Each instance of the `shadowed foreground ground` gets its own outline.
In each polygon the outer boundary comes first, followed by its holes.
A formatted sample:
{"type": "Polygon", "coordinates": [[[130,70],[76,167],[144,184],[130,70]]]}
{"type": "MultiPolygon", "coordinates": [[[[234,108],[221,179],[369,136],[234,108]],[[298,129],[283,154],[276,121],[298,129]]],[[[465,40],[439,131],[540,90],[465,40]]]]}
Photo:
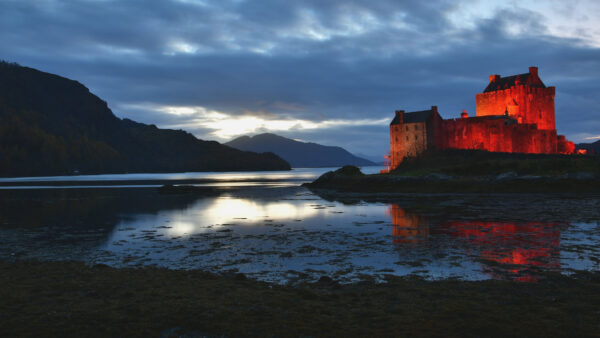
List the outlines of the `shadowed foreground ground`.
{"type": "Polygon", "coordinates": [[[280,286],[248,280],[240,276],[222,277],[199,271],[179,271],[149,268],[137,269],[115,269],[103,266],[91,268],[81,263],[39,262],[3,262],[0,269],[0,336],[181,336],[344,336],[551,336],[596,336],[600,327],[600,275],[587,273],[569,277],[550,275],[539,283],[526,283],[499,281],[465,282],[450,280],[431,282],[409,278],[392,278],[385,284],[361,283],[341,286],[325,278],[318,283],[297,287],[280,286]]]}

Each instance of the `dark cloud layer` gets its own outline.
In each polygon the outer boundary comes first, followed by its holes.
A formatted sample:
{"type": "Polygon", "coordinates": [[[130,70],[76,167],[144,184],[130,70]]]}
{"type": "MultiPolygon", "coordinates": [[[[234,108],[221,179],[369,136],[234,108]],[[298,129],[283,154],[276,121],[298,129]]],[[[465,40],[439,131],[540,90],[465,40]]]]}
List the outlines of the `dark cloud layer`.
{"type": "MultiPolygon", "coordinates": [[[[455,117],[461,109],[475,110],[475,94],[487,86],[487,76],[492,73],[507,75],[526,72],[529,65],[538,65],[545,84],[557,86],[556,106],[558,130],[576,141],[600,134],[599,104],[600,51],[585,37],[560,37],[550,34],[543,12],[514,7],[491,10],[488,16],[464,17],[466,25],[456,21],[470,4],[452,1],[222,1],[91,1],[35,1],[9,0],[0,2],[0,58],[79,80],[108,102],[117,115],[163,126],[184,128],[205,139],[224,137],[205,121],[255,116],[266,121],[304,120],[301,124],[273,131],[285,136],[347,147],[351,151],[369,154],[382,154],[388,147],[388,129],[384,119],[392,117],[394,109],[419,110],[436,104],[445,117],[455,117]],[[169,114],[164,107],[194,107],[194,113],[169,114]],[[371,120],[365,126],[332,122],[341,120],[371,120]]],[[[254,132],[270,130],[268,124],[254,132]]]]}

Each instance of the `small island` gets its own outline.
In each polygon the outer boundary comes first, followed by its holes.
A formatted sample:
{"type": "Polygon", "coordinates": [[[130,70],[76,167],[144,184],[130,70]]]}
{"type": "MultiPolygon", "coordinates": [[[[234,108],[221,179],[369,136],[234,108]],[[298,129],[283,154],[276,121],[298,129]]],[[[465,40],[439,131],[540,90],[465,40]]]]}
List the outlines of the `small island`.
{"type": "Polygon", "coordinates": [[[408,158],[388,173],[365,175],[357,167],[347,166],[323,175],[313,182],[304,184],[307,188],[340,193],[462,193],[468,192],[487,193],[502,193],[587,192],[591,193],[600,191],[600,157],[588,155],[528,154],[497,153],[473,150],[449,150],[444,150],[427,152],[418,157],[408,158]]]}
{"type": "Polygon", "coordinates": [[[555,87],[546,87],[538,75],[538,67],[529,67],[528,73],[502,77],[498,74],[490,75],[488,84],[482,93],[476,94],[476,116],[470,117],[464,109],[459,119],[442,119],[436,105],[427,110],[407,113],[403,110],[397,110],[390,124],[390,153],[386,157],[386,168],[376,175],[364,175],[358,168],[349,166],[325,174],[313,182],[304,185],[312,189],[325,189],[341,192],[378,193],[462,193],[466,192],[493,193],[600,192],[600,158],[587,149],[576,149],[575,144],[557,133],[555,122],[555,87]]]}

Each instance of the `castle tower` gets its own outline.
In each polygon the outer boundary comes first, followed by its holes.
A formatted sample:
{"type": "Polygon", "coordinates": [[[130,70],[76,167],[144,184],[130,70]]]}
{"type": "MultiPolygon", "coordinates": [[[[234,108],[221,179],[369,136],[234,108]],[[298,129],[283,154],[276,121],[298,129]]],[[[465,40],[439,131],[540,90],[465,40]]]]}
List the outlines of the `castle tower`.
{"type": "Polygon", "coordinates": [[[431,110],[427,110],[412,112],[406,112],[403,110],[396,110],[395,116],[390,125],[390,160],[391,168],[396,168],[405,158],[418,156],[423,152],[428,149],[436,148],[439,141],[441,124],[442,120],[439,114],[436,106],[431,106],[431,110]]]}
{"type": "Polygon", "coordinates": [[[497,74],[489,76],[489,83],[483,92],[476,95],[476,116],[502,115],[506,114],[514,119],[519,123],[536,124],[538,129],[543,130],[555,130],[555,108],[554,103],[555,91],[555,87],[546,87],[539,77],[537,67],[529,67],[529,72],[527,73],[503,77],[497,74]]]}

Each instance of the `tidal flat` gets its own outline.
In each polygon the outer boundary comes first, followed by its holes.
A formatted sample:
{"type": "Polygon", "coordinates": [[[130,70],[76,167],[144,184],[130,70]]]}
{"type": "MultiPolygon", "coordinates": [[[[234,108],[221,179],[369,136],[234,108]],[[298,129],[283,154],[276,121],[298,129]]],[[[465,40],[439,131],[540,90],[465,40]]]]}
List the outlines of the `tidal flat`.
{"type": "Polygon", "coordinates": [[[0,333],[4,336],[45,334],[60,337],[76,331],[95,336],[218,336],[425,335],[594,335],[598,328],[600,252],[600,195],[592,193],[515,194],[455,193],[442,194],[412,193],[374,194],[313,191],[296,184],[215,185],[210,194],[182,193],[162,194],[153,187],[122,188],[110,187],[84,188],[0,189],[0,241],[2,295],[0,302],[0,333]]]}
{"type": "Polygon", "coordinates": [[[80,261],[88,265],[103,264],[115,267],[162,267],[171,269],[200,270],[216,273],[242,273],[249,278],[280,284],[294,284],[315,281],[324,276],[342,283],[351,283],[367,280],[382,281],[389,275],[398,276],[415,275],[431,280],[450,278],[466,280],[502,279],[517,280],[538,280],[541,273],[552,272],[600,271],[600,196],[591,194],[397,194],[393,196],[318,195],[302,187],[244,187],[222,190],[211,196],[189,194],[163,195],[152,189],[66,189],[2,191],[0,239],[0,254],[10,260],[80,261]]]}

